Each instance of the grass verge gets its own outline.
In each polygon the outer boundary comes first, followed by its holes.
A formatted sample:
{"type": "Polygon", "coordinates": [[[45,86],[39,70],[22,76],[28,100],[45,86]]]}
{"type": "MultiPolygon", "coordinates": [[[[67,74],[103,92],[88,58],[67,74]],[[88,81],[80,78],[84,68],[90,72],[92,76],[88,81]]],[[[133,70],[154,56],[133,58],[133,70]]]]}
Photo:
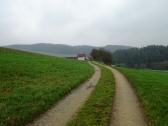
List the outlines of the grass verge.
{"type": "Polygon", "coordinates": [[[31,53],[9,49],[4,48],[0,48],[0,126],[21,126],[32,120],[40,114],[45,111],[74,88],[90,77],[93,74],[94,70],[89,64],[85,62],[81,62],[73,60],[69,60],[61,58],[31,53]]]}
{"type": "Polygon", "coordinates": [[[141,70],[125,68],[116,68],[119,70],[123,73],[124,73],[131,83],[136,90],[139,96],[139,98],[141,102],[144,107],[146,115],[149,117],[149,125],[152,126],[168,126],[168,72],[160,71],[145,70],[141,70]]]}
{"type": "Polygon", "coordinates": [[[101,69],[101,77],[93,92],[92,91],[91,95],[82,108],[73,119],[74,120],[70,121],[69,126],[106,126],[109,124],[111,115],[113,99],[115,87],[115,84],[113,76],[111,70],[108,69],[99,65],[99,66],[101,69]]]}

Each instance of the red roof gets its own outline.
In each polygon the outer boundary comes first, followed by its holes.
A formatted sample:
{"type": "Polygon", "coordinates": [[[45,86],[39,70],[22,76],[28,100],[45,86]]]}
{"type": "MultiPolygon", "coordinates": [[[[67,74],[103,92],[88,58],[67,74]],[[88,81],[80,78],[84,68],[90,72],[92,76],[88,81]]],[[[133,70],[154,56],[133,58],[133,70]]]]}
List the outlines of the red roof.
{"type": "Polygon", "coordinates": [[[78,57],[86,57],[86,55],[87,54],[81,53],[76,56],[78,57]]]}

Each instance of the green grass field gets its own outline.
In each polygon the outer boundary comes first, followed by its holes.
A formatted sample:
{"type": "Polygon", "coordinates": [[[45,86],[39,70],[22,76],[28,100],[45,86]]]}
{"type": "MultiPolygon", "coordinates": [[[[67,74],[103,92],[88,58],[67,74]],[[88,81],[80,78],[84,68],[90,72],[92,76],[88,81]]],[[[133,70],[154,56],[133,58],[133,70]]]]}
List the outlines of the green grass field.
{"type": "Polygon", "coordinates": [[[74,120],[70,121],[69,126],[108,126],[110,121],[112,108],[113,98],[115,90],[115,84],[113,76],[111,71],[108,69],[104,67],[100,66],[102,72],[101,73],[102,76],[101,77],[93,92],[92,92],[90,97],[79,112],[73,119],[74,120]]]}
{"type": "Polygon", "coordinates": [[[18,51],[10,49],[0,48],[0,126],[21,126],[32,120],[40,114],[46,110],[50,107],[74,88],[90,77],[93,74],[94,70],[89,64],[85,62],[81,62],[73,60],[70,60],[37,54],[30,53],[21,51],[18,51]]]}
{"type": "Polygon", "coordinates": [[[119,70],[123,73],[124,73],[131,83],[136,90],[140,100],[145,110],[146,115],[149,117],[149,125],[152,126],[168,126],[168,72],[160,71],[144,70],[140,70],[124,68],[116,68],[119,70]]]}

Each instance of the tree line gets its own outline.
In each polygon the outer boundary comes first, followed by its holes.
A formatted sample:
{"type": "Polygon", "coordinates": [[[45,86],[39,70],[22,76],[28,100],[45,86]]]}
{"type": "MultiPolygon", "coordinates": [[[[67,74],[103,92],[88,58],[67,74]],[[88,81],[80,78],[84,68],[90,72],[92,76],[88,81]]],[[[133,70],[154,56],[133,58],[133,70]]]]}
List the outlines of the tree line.
{"type": "Polygon", "coordinates": [[[104,63],[108,65],[111,65],[112,63],[112,56],[111,52],[108,51],[103,49],[94,49],[90,52],[92,53],[90,54],[93,60],[104,63]]]}
{"type": "Polygon", "coordinates": [[[123,50],[119,50],[113,53],[113,63],[116,64],[124,66],[132,67],[143,68],[160,69],[168,69],[168,46],[164,46],[153,45],[149,46],[141,48],[134,48],[123,50]]]}

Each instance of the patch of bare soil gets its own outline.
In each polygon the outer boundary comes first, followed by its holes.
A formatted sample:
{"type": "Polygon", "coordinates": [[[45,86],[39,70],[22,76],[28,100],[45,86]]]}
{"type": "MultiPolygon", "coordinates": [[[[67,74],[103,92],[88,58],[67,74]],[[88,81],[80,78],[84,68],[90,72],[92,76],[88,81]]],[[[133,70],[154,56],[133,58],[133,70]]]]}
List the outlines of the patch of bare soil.
{"type": "Polygon", "coordinates": [[[63,99],[58,102],[58,103],[45,113],[43,114],[37,119],[33,122],[27,125],[28,126],[66,126],[67,123],[73,116],[81,107],[88,98],[98,81],[101,75],[101,71],[100,70],[97,66],[90,63],[95,69],[95,72],[93,76],[87,81],[77,88],[75,89],[68,95],[63,99]]]}
{"type": "Polygon", "coordinates": [[[147,124],[145,121],[141,107],[140,107],[138,99],[130,84],[126,78],[118,71],[116,69],[110,68],[111,69],[112,69],[113,74],[115,78],[116,84],[116,91],[114,103],[113,108],[111,123],[111,126],[147,126],[147,124]]]}

